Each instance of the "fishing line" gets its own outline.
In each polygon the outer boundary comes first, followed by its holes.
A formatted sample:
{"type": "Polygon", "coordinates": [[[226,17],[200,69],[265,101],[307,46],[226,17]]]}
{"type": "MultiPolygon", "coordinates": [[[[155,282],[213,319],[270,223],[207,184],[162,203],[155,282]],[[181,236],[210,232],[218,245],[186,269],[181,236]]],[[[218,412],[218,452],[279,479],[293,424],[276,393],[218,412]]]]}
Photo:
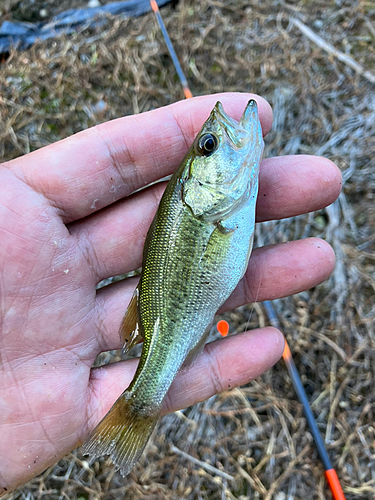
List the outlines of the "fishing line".
{"type": "MultiPolygon", "coordinates": [[[[258,300],[259,295],[260,293],[260,289],[262,285],[262,281],[264,277],[265,271],[266,270],[263,270],[262,275],[259,280],[259,283],[257,292],[253,301],[253,303],[246,326],[245,331],[247,331],[250,324],[251,318],[255,308],[255,304],[258,300]]],[[[256,248],[262,247],[264,246],[264,242],[263,237],[261,230],[261,224],[257,223],[254,228],[254,241],[256,237],[257,244],[260,245],[256,248]]]]}
{"type": "Polygon", "coordinates": [[[260,293],[260,289],[262,285],[262,281],[264,276],[264,270],[259,280],[258,290],[252,303],[252,307],[250,311],[248,319],[246,324],[245,331],[247,331],[249,327],[251,319],[252,316],[255,309],[255,305],[258,299],[260,293]]]}
{"type": "MultiPolygon", "coordinates": [[[[333,467],[314,417],[305,391],[286,339],[285,340],[285,346],[283,354],[283,358],[285,362],[294,387],[298,397],[303,407],[306,418],[320,457],[325,470],[325,476],[328,484],[331,491],[333,500],[346,500],[337,473],[333,467]]],[[[166,29],[157,4],[155,0],[149,0],[153,11],[160,27],[173,63],[183,89],[184,94],[187,99],[193,97],[186,78],[180,65],[178,58],[166,29]]],[[[272,325],[280,330],[280,325],[271,301],[264,301],[263,303],[269,320],[272,325]]],[[[225,337],[229,331],[229,324],[224,320],[220,320],[217,325],[218,331],[225,337]]],[[[260,281],[258,295],[260,290],[261,280],[260,281]]],[[[249,324],[252,312],[250,312],[249,324]]]]}

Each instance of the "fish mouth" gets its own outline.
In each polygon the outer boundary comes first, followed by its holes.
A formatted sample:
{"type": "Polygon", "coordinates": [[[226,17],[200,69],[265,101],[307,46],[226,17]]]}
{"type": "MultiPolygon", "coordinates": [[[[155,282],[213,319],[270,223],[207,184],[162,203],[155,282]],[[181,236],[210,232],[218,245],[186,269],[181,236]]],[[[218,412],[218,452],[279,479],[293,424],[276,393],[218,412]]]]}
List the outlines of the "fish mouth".
{"type": "Polygon", "coordinates": [[[235,149],[242,149],[259,132],[258,127],[260,127],[257,102],[253,99],[250,99],[247,104],[240,120],[237,121],[226,114],[226,113],[221,102],[217,101],[206,123],[208,126],[216,124],[219,124],[222,129],[230,140],[235,149]]]}

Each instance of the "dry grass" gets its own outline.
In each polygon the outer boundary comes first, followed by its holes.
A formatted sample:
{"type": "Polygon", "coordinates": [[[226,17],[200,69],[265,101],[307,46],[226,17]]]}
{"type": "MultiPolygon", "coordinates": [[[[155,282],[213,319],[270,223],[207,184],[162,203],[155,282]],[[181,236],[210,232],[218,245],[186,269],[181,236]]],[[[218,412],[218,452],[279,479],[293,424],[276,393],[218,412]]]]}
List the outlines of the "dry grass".
{"type": "MultiPolygon", "coordinates": [[[[335,161],[344,173],[345,185],[338,201],[325,210],[297,218],[257,225],[258,245],[319,234],[334,246],[338,263],[330,280],[317,288],[274,303],[333,462],[338,471],[348,500],[375,498],[374,399],[375,360],[374,301],[375,277],[375,87],[347,66],[315,46],[289,20],[295,16],[344,53],[350,54],[359,63],[375,73],[375,4],[369,0],[348,1],[306,0],[301,2],[228,0],[181,1],[175,9],[163,8],[163,16],[195,95],[220,91],[253,91],[267,97],[274,107],[275,124],[267,139],[266,156],[301,153],[321,154],[335,161]]],[[[164,418],[149,448],[128,478],[124,479],[103,459],[94,463],[91,469],[75,451],[7,499],[141,499],[330,499],[310,433],[282,361],[274,369],[247,386],[224,393],[201,404],[164,418]]],[[[0,70],[0,153],[6,159],[21,155],[82,129],[125,114],[138,113],[182,99],[182,94],[160,33],[151,14],[136,20],[113,20],[99,33],[87,31],[37,45],[23,53],[14,52],[0,70]]],[[[234,332],[268,323],[261,305],[242,308],[225,315],[234,332]]]]}

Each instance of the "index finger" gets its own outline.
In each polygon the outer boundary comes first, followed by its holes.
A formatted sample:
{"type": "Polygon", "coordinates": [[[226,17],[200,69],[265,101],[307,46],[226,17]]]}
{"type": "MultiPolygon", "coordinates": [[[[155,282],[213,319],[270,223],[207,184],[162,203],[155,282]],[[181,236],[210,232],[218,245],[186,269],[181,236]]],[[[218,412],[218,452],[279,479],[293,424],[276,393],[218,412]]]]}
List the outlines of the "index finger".
{"type": "Polygon", "coordinates": [[[249,99],[254,98],[258,104],[260,118],[264,135],[269,131],[272,121],[272,112],[268,103],[263,99],[252,94],[227,93],[198,97],[180,102],[142,114],[117,119],[97,126],[79,133],[71,137],[5,164],[9,168],[36,191],[41,193],[52,205],[57,208],[65,223],[80,219],[104,207],[109,205],[154,181],[174,172],[217,100],[221,101],[227,113],[235,119],[239,119],[249,99]]]}

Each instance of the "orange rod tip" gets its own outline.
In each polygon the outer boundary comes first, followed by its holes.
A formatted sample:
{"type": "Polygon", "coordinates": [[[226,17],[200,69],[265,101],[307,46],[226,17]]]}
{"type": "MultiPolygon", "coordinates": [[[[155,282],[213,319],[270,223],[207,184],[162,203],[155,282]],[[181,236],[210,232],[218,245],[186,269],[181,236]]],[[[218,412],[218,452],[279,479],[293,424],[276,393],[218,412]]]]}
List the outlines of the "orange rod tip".
{"type": "Polygon", "coordinates": [[[150,4],[153,11],[156,12],[159,10],[158,5],[156,1],[157,0],[150,0],[150,4]]]}
{"type": "Polygon", "coordinates": [[[217,329],[219,332],[223,337],[227,336],[227,335],[229,331],[229,326],[228,322],[224,320],[220,320],[217,324],[217,329]]]}
{"type": "Polygon", "coordinates": [[[327,481],[332,493],[333,500],[346,500],[345,496],[341,487],[341,485],[339,479],[335,470],[334,469],[330,469],[325,471],[325,474],[327,481]]]}
{"type": "Polygon", "coordinates": [[[282,355],[284,359],[291,359],[292,356],[291,353],[289,346],[286,339],[284,337],[285,344],[284,348],[283,355],[282,355]]]}
{"type": "Polygon", "coordinates": [[[193,95],[189,88],[188,87],[184,87],[183,90],[184,94],[186,99],[192,98],[193,96],[193,95]]]}

